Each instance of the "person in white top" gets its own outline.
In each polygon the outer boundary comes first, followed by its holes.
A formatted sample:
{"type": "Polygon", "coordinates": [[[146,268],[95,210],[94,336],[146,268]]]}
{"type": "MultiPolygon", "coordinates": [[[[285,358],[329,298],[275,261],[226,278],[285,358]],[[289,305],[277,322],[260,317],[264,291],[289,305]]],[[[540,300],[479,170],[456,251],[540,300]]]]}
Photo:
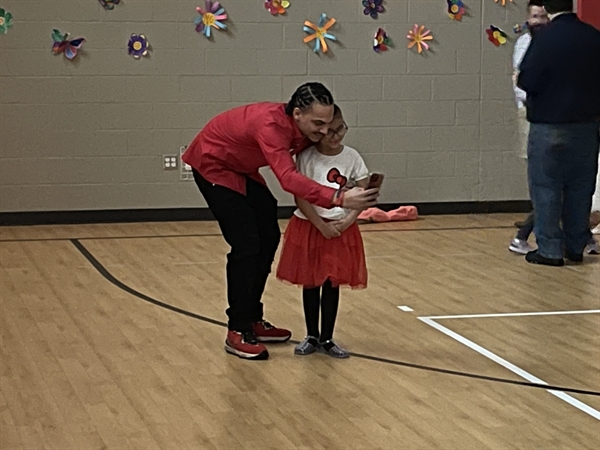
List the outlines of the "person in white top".
{"type": "MultiPolygon", "coordinates": [[[[356,220],[360,212],[336,207],[328,209],[312,205],[303,199],[296,198],[297,208],[286,229],[277,271],[277,278],[282,281],[301,286],[307,333],[306,338],[294,348],[297,355],[306,355],[319,351],[337,358],[347,358],[350,354],[333,341],[333,333],[339,302],[339,287],[345,285],[356,289],[365,288],[367,284],[367,270],[362,239],[356,220]],[[321,315],[321,326],[319,330],[319,315],[321,315]]],[[[320,184],[338,189],[356,187],[365,189],[368,185],[369,172],[362,158],[356,150],[341,143],[347,129],[340,110],[336,105],[329,133],[317,144],[299,154],[296,161],[299,172],[320,184]]]]}
{"type": "MultiPolygon", "coordinates": [[[[513,56],[513,88],[517,105],[517,114],[518,138],[517,147],[519,158],[527,159],[527,151],[529,131],[529,122],[527,121],[526,94],[523,90],[518,87],[516,83],[521,62],[531,43],[532,38],[539,29],[548,23],[548,17],[543,4],[543,0],[529,0],[528,5],[528,16],[526,24],[526,32],[521,35],[517,40],[514,47],[513,56]]],[[[525,255],[534,249],[527,242],[533,230],[534,222],[534,214],[532,210],[525,220],[516,224],[519,229],[515,237],[511,242],[508,249],[519,254],[525,255]]]]}

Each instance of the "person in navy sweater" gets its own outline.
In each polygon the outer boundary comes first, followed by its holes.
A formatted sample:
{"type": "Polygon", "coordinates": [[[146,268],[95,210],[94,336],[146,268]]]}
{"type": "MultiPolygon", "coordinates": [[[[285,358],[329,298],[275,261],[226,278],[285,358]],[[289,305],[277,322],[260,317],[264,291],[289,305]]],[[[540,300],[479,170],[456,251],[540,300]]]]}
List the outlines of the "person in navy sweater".
{"type": "Polygon", "coordinates": [[[530,130],[528,142],[528,177],[531,197],[535,212],[535,227],[538,249],[528,253],[526,259],[531,263],[558,266],[564,265],[564,257],[573,262],[583,262],[583,251],[590,239],[589,218],[598,167],[600,138],[600,31],[581,21],[573,12],[573,0],[544,0],[544,5],[551,22],[535,36],[521,63],[517,85],[527,93],[526,107],[530,130]]]}

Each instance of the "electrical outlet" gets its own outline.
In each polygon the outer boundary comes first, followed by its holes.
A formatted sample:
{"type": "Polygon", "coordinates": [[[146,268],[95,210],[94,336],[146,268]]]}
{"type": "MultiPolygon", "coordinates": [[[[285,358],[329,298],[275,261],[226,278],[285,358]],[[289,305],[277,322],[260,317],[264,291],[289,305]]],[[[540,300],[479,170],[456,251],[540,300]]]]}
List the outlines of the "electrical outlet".
{"type": "Polygon", "coordinates": [[[163,155],[163,170],[176,170],[178,166],[177,159],[178,159],[176,155],[163,155]]]}

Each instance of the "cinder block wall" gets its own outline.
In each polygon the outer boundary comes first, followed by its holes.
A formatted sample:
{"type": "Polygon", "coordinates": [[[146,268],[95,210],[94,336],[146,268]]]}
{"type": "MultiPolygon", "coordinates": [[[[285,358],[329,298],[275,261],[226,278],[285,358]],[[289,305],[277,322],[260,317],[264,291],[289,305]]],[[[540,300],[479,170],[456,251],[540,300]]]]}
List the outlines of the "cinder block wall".
{"type": "MultiPolygon", "coordinates": [[[[192,181],[180,181],[179,172],[162,170],[162,155],[179,153],[211,116],[234,106],[252,101],[287,101],[296,87],[309,79],[321,81],[331,88],[351,128],[346,143],[360,150],[371,169],[387,173],[383,202],[484,201],[526,199],[525,165],[515,156],[515,109],[511,85],[512,26],[525,18],[525,0],[503,7],[491,0],[465,0],[469,13],[460,23],[448,19],[444,0],[386,0],[387,11],[376,21],[363,14],[361,0],[292,0],[286,16],[273,17],[263,8],[263,0],[222,0],[229,15],[229,33],[217,32],[212,42],[194,31],[195,7],[204,3],[199,0],[124,0],[112,11],[105,11],[96,0],[2,0],[0,6],[14,14],[14,26],[0,39],[0,211],[26,211],[188,207],[205,206],[192,181]],[[303,20],[317,22],[322,11],[339,20],[333,30],[340,42],[331,44],[331,55],[319,56],[303,43],[303,20]],[[50,53],[52,28],[87,38],[80,55],[72,62],[50,53]],[[423,56],[406,48],[408,31],[415,23],[427,25],[435,37],[431,51],[423,56]],[[125,48],[131,33],[145,34],[153,48],[149,58],[134,61],[125,48]],[[381,25],[396,44],[394,49],[379,55],[372,50],[372,36],[381,25]],[[491,23],[508,31],[511,41],[499,49],[487,41],[485,30],[491,23]]],[[[292,202],[266,170],[268,179],[284,206],[292,202]]]]}

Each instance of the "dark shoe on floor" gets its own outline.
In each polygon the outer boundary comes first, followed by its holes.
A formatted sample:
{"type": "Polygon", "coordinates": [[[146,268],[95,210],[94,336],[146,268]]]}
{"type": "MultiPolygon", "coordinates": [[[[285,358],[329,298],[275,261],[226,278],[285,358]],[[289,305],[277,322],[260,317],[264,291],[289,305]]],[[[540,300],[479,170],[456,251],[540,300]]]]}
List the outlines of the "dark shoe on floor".
{"type": "Polygon", "coordinates": [[[583,262],[583,254],[576,254],[568,252],[566,252],[566,257],[570,262],[579,263],[583,262]]]}
{"type": "Polygon", "coordinates": [[[257,341],[256,337],[252,331],[239,332],[233,330],[229,330],[225,344],[225,348],[226,352],[237,356],[244,359],[263,360],[268,359],[269,355],[265,346],[257,341]]]}
{"type": "Polygon", "coordinates": [[[562,259],[547,258],[539,254],[537,250],[530,252],[526,256],[526,261],[533,264],[537,264],[550,266],[559,267],[564,266],[564,260],[562,259]]]}
{"type": "Polygon", "coordinates": [[[291,338],[292,334],[289,330],[278,328],[274,326],[268,322],[263,320],[253,324],[253,330],[257,340],[260,342],[275,343],[282,343],[287,341],[291,338]]]}
{"type": "Polygon", "coordinates": [[[317,337],[307,336],[306,335],[305,339],[296,346],[294,352],[297,355],[308,355],[316,352],[319,344],[317,337]]]}

